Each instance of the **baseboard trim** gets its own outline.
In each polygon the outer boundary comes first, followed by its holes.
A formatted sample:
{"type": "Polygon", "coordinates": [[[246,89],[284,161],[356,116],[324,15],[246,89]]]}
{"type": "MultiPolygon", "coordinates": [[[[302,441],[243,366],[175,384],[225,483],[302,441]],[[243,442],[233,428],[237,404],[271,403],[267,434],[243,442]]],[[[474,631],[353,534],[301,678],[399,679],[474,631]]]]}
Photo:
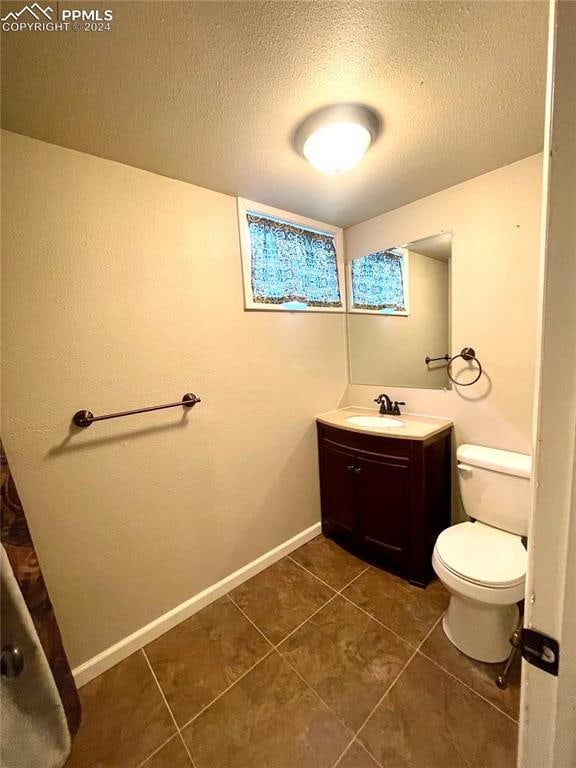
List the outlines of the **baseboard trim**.
{"type": "Polygon", "coordinates": [[[260,572],[318,535],[321,531],[321,524],[317,523],[254,560],[223,579],[194,596],[80,665],[72,670],[76,685],[81,687],[195,613],[216,600],[237,586],[260,572]]]}

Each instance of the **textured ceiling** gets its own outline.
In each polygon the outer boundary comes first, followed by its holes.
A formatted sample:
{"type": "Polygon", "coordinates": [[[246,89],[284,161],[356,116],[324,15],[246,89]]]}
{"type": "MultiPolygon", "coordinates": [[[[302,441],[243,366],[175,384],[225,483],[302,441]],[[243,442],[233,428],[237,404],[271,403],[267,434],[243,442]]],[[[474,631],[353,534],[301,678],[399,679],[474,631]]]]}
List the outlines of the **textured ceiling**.
{"type": "MultiPolygon", "coordinates": [[[[542,2],[255,2],[110,2],[98,5],[114,9],[113,31],[98,33],[4,33],[2,49],[3,126],[7,129],[233,195],[238,195],[345,227],[537,152],[542,149],[546,44],[547,4],[542,2]],[[293,151],[290,137],[297,123],[313,109],[341,100],[363,102],[378,110],[383,120],[383,134],[357,167],[341,177],[322,176],[293,151]]],[[[59,2],[59,9],[82,4],[59,2]]],[[[4,13],[15,6],[4,2],[4,13]]]]}

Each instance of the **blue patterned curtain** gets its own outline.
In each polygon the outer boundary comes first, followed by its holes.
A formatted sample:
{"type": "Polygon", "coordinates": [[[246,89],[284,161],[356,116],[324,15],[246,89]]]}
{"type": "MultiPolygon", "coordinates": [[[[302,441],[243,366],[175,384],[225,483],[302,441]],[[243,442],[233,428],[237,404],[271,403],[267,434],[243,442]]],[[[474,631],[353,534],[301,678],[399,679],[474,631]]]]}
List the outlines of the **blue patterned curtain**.
{"type": "Polygon", "coordinates": [[[257,303],[278,304],[297,302],[314,307],[342,307],[338,277],[335,244],[332,236],[302,228],[280,221],[248,213],[247,218],[250,238],[251,256],[251,277],[253,301],[257,303]]]}
{"type": "Polygon", "coordinates": [[[352,286],[353,308],[374,310],[391,309],[397,311],[406,311],[406,305],[403,253],[393,250],[376,252],[352,261],[352,286]]]}

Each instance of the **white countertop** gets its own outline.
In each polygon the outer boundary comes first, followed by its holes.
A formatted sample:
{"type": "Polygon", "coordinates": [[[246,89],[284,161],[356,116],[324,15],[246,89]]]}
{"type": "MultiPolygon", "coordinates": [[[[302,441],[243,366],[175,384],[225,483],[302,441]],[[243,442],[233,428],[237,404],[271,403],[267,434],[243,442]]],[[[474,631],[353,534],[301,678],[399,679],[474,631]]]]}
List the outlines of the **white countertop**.
{"type": "Polygon", "coordinates": [[[379,416],[378,410],[364,407],[348,406],[348,407],[330,411],[317,416],[315,421],[334,427],[359,433],[377,435],[393,438],[413,440],[424,440],[452,426],[452,419],[407,413],[402,413],[396,417],[391,415],[387,417],[401,420],[403,425],[385,426],[360,426],[346,420],[354,416],[379,416]]]}

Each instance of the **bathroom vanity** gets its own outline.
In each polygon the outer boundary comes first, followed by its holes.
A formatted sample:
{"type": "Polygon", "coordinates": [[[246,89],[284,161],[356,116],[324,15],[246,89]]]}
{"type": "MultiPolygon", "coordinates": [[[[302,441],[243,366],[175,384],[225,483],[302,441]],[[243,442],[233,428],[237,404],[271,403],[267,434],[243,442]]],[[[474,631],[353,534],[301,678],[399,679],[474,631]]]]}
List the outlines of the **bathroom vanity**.
{"type": "Polygon", "coordinates": [[[451,492],[451,444],[452,420],[403,413],[395,418],[385,417],[370,409],[353,407],[329,412],[317,417],[322,517],[322,530],[325,535],[338,541],[365,557],[393,570],[415,584],[425,586],[431,577],[431,556],[438,533],[450,525],[451,492]]]}

